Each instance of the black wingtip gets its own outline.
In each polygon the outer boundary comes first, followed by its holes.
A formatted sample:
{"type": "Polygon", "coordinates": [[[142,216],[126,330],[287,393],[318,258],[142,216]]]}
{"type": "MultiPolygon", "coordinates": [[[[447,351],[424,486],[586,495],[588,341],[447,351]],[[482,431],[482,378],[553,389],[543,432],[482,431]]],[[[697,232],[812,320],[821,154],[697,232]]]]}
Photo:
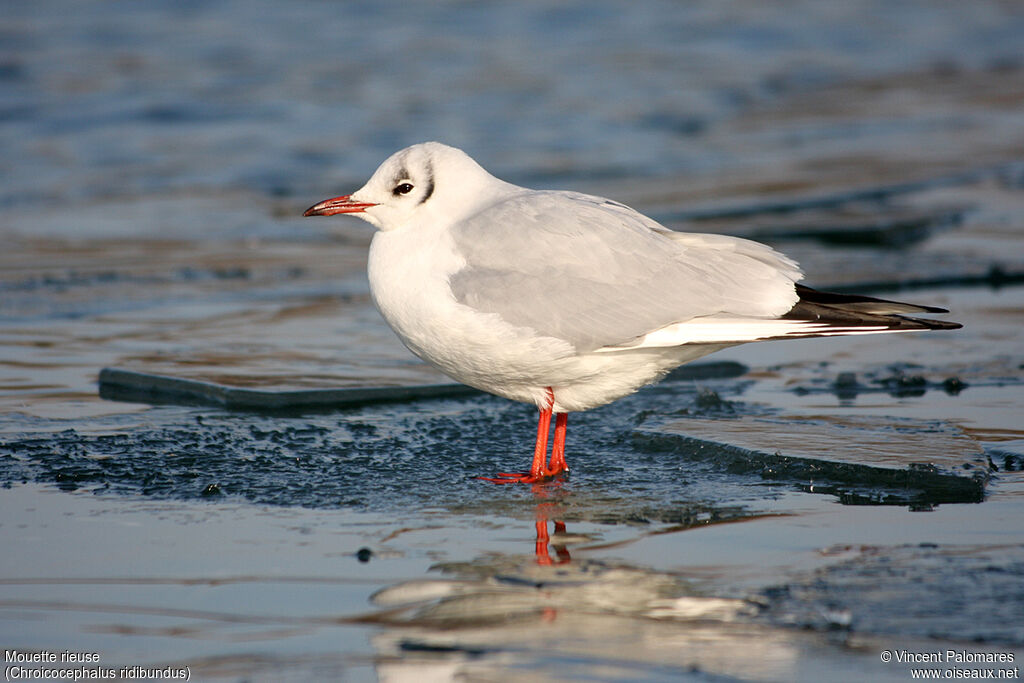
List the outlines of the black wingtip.
{"type": "Polygon", "coordinates": [[[796,291],[802,302],[838,308],[850,312],[857,311],[877,315],[886,315],[912,313],[944,314],[950,312],[944,308],[896,301],[861,295],[843,294],[818,290],[802,285],[796,284],[796,291]]]}
{"type": "MultiPolygon", "coordinates": [[[[940,330],[949,330],[960,329],[964,326],[961,323],[948,321],[941,321],[926,319],[915,319],[908,318],[908,320],[915,320],[913,321],[927,326],[927,329],[940,330]]],[[[939,312],[947,312],[940,309],[939,309],[939,312]]]]}
{"type": "Polygon", "coordinates": [[[784,318],[813,321],[832,324],[838,327],[871,327],[884,326],[889,331],[944,330],[959,329],[963,327],[961,323],[921,318],[907,314],[927,313],[931,314],[948,313],[948,310],[940,307],[912,304],[859,295],[851,295],[820,291],[801,285],[795,285],[799,300],[784,318]]]}

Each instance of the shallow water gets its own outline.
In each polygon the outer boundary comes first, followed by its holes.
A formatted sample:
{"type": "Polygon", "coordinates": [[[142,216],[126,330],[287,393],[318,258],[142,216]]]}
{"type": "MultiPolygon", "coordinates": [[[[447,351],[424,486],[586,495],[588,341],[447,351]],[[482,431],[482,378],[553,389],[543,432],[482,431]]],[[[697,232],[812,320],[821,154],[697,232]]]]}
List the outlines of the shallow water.
{"type": "Polygon", "coordinates": [[[20,3],[0,18],[0,386],[0,642],[7,649],[96,652],[103,666],[188,666],[196,680],[521,680],[864,680],[908,680],[909,664],[880,662],[883,650],[1022,653],[1024,433],[1021,428],[1024,279],[1024,15],[1013,4],[855,3],[645,3],[626,12],[613,3],[246,3],[20,3]],[[530,408],[483,395],[327,409],[253,413],[216,407],[101,400],[96,377],[105,366],[268,390],[429,384],[447,381],[406,353],[370,306],[364,271],[368,226],[298,218],[310,203],[357,187],[387,154],[425,138],[457,144],[509,181],[612,195],[677,227],[765,239],[802,261],[810,285],[853,289],[948,307],[963,331],[750,345],[714,355],[747,370],[676,377],[570,421],[570,477],[543,487],[496,487],[473,478],[526,464],[534,418],[530,408]],[[975,493],[953,498],[931,475],[953,478],[975,493]]]}

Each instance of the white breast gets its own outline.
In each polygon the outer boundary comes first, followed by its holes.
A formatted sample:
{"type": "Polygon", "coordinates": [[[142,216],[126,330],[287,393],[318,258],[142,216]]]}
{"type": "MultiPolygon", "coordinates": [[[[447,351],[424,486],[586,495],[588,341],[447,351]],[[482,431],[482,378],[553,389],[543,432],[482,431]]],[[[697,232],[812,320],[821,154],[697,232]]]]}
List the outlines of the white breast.
{"type": "Polygon", "coordinates": [[[448,231],[430,226],[409,226],[375,234],[369,251],[368,271],[372,297],[380,313],[406,346],[419,357],[460,382],[516,400],[533,402],[539,397],[543,401],[545,381],[559,361],[573,356],[573,347],[565,341],[537,335],[535,331],[511,326],[495,314],[479,312],[455,301],[448,278],[466,264],[454,247],[448,231]]]}
{"type": "Polygon", "coordinates": [[[556,412],[584,410],[615,400],[660,377],[670,368],[716,350],[719,346],[701,345],[670,348],[616,349],[614,353],[603,352],[579,353],[568,341],[542,335],[532,328],[512,326],[495,313],[486,313],[455,301],[449,282],[450,276],[466,265],[452,241],[450,231],[425,224],[376,233],[370,248],[368,268],[372,297],[383,317],[407,347],[419,357],[462,383],[514,400],[546,406],[548,386],[554,388],[556,412]]]}

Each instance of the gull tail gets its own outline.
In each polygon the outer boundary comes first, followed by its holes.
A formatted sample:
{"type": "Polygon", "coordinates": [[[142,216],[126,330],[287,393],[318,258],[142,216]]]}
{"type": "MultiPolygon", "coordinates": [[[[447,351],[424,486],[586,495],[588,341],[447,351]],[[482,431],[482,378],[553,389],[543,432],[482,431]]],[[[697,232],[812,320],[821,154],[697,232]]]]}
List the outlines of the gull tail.
{"type": "Polygon", "coordinates": [[[614,352],[628,349],[673,347],[692,344],[705,344],[727,346],[756,341],[905,332],[929,330],[950,330],[962,327],[959,323],[914,317],[906,314],[928,313],[946,313],[946,309],[898,302],[864,296],[824,292],[796,284],[798,300],[786,314],[776,318],[737,318],[726,314],[700,317],[668,325],[625,344],[602,347],[597,352],[614,352]]]}
{"type": "Polygon", "coordinates": [[[948,330],[962,328],[960,323],[914,317],[905,314],[925,313],[929,314],[948,313],[946,309],[894,301],[859,295],[850,295],[819,291],[802,285],[795,285],[799,300],[781,319],[810,324],[808,328],[799,332],[795,331],[783,336],[831,336],[847,334],[895,332],[930,330],[948,330]]]}

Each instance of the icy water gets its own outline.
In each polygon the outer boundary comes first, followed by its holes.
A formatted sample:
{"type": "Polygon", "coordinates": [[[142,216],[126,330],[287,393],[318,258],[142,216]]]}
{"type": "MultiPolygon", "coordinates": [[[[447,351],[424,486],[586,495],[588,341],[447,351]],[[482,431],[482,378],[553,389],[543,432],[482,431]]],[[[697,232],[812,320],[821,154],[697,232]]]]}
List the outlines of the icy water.
{"type": "Polygon", "coordinates": [[[6,653],[54,653],[58,669],[140,667],[212,681],[387,680],[810,681],[911,680],[910,653],[947,676],[1017,667],[1024,656],[1024,427],[1024,11],[1006,2],[609,3],[41,2],[6,5],[0,25],[0,638],[6,653]],[[371,230],[357,221],[299,219],[313,201],[355,189],[393,150],[430,138],[462,147],[500,177],[531,186],[589,191],[624,201],[678,229],[729,233],[765,240],[802,261],[809,284],[944,305],[965,328],[954,332],[752,345],[726,351],[617,403],[571,418],[569,477],[542,487],[497,487],[474,478],[527,465],[535,416],[529,407],[474,393],[433,399],[270,410],[237,409],[98,386],[102,367],[265,391],[409,386],[447,382],[403,350],[370,305],[364,270],[371,230]],[[87,665],[59,660],[67,651],[95,655],[87,665]]]}

